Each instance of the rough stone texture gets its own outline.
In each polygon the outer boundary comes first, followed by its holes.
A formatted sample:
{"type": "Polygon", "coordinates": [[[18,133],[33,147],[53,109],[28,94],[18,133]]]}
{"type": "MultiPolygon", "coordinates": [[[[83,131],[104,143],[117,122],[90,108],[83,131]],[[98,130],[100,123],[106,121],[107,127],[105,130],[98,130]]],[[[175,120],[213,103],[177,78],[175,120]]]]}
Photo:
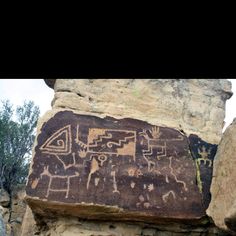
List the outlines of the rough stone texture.
{"type": "MultiPolygon", "coordinates": [[[[142,223],[136,224],[133,222],[123,222],[105,221],[107,222],[99,221],[88,221],[79,219],[74,217],[66,218],[61,217],[57,218],[54,217],[53,219],[47,218],[47,224],[42,223],[42,217],[36,221],[41,222],[41,225],[39,224],[37,229],[33,227],[28,224],[28,230],[30,227],[30,231],[24,231],[21,236],[30,236],[34,235],[45,236],[77,236],[81,235],[86,236],[187,236],[227,236],[232,235],[218,229],[211,224],[207,221],[202,222],[201,226],[192,224],[192,225],[181,224],[177,223],[165,224],[152,224],[142,223]]],[[[29,221],[32,222],[32,217],[29,221]]]]}
{"type": "Polygon", "coordinates": [[[9,204],[5,207],[0,207],[0,209],[2,213],[3,221],[5,226],[6,232],[6,236],[19,236],[21,231],[21,226],[25,212],[26,207],[26,203],[24,202],[25,192],[24,187],[20,186],[21,187],[16,188],[13,193],[12,205],[11,216],[11,220],[9,223],[10,208],[9,204]]]}
{"type": "Polygon", "coordinates": [[[8,207],[9,206],[10,200],[9,195],[6,191],[0,190],[0,205],[4,207],[8,207]]]}
{"type": "Polygon", "coordinates": [[[52,103],[54,108],[64,108],[75,109],[83,114],[88,113],[99,116],[109,115],[117,118],[126,117],[138,119],[149,122],[154,125],[166,126],[181,129],[188,134],[196,134],[204,140],[210,143],[218,144],[221,137],[225,114],[225,101],[232,96],[230,80],[222,79],[122,79],[57,79],[54,86],[55,96],[52,103]]]}
{"type": "MultiPolygon", "coordinates": [[[[61,111],[72,111],[76,114],[96,116],[102,118],[109,116],[116,119],[129,118],[138,119],[149,123],[145,123],[150,129],[154,126],[160,127],[163,132],[165,126],[167,130],[177,129],[188,140],[190,153],[186,157],[191,157],[195,178],[195,187],[203,197],[200,208],[205,210],[209,203],[209,186],[211,182],[212,165],[215,149],[222,135],[222,130],[225,113],[225,102],[231,95],[231,84],[228,80],[170,79],[150,79],[146,80],[128,79],[117,79],[113,80],[101,79],[81,79],[75,80],[57,79],[54,85],[55,94],[52,104],[53,109],[45,114],[38,122],[37,133],[40,137],[42,127],[61,111]]],[[[77,217],[69,216],[63,218],[62,210],[69,209],[70,214],[76,205],[72,202],[70,207],[65,208],[65,201],[60,204],[55,201],[50,201],[54,198],[50,192],[47,198],[41,196],[37,199],[33,197],[27,198],[33,210],[38,227],[34,235],[49,236],[61,235],[65,236],[82,235],[104,235],[134,236],[179,235],[229,235],[216,228],[208,219],[204,217],[197,221],[175,222],[171,219],[159,220],[153,224],[137,222],[119,222],[117,217],[116,223],[112,217],[105,221],[82,220],[77,217]],[[59,214],[52,214],[47,208],[56,210],[59,214]],[[44,198],[44,204],[40,204],[44,198]]],[[[86,176],[98,168],[100,172],[91,173],[92,182],[95,186],[95,179],[97,174],[104,174],[104,170],[96,158],[92,158],[85,169],[86,176]]],[[[118,206],[114,207],[103,205],[103,211],[109,215],[120,209],[118,206]]],[[[101,206],[97,207],[92,203],[88,209],[92,216],[97,213],[101,214],[101,206]]],[[[36,188],[43,185],[38,175],[38,181],[29,180],[30,186],[36,186],[34,194],[38,192],[36,188]]],[[[119,195],[114,192],[114,171],[112,177],[110,174],[110,194],[119,195]]],[[[57,122],[49,129],[48,138],[57,130],[57,122]]],[[[175,171],[179,169],[182,162],[180,155],[174,159],[177,163],[175,171]],[[176,161],[179,157],[181,162],[176,161]]],[[[35,148],[43,144],[39,137],[35,142],[35,148]]],[[[165,171],[157,177],[165,183],[165,171]]],[[[87,139],[86,127],[84,129],[85,137],[81,136],[82,141],[86,143],[87,139]]],[[[140,165],[145,165],[148,170],[148,161],[144,158],[140,165]]],[[[146,214],[138,220],[146,221],[150,220],[146,214]]],[[[33,161],[30,171],[31,177],[34,173],[33,161]]],[[[176,179],[171,175],[170,187],[176,179]]],[[[177,182],[175,188],[180,189],[182,184],[177,182]]],[[[145,173],[144,177],[148,180],[152,176],[145,173]]],[[[73,154],[69,161],[66,165],[73,163],[73,154]]],[[[100,201],[93,194],[92,201],[100,201]]],[[[60,146],[63,142],[59,141],[53,144],[60,146]]],[[[178,174],[177,179],[184,178],[184,175],[178,174]]],[[[33,156],[38,156],[37,151],[33,150],[33,156]]],[[[167,188],[167,182],[161,189],[167,188]]],[[[131,191],[127,183],[127,192],[131,191]]],[[[91,191],[97,191],[94,185],[91,191]]],[[[49,171],[56,170],[49,167],[49,171]]],[[[110,201],[104,197],[103,201],[110,201]]],[[[119,182],[116,178],[117,188],[119,182]]],[[[47,173],[47,169],[41,169],[47,173]]],[[[83,185],[87,186],[87,180],[83,185]]],[[[173,145],[173,149],[178,146],[173,145]]],[[[144,192],[148,192],[147,187],[144,192]]],[[[140,198],[142,203],[144,198],[140,198]]],[[[126,207],[126,211],[131,210],[126,207]]],[[[195,211],[190,207],[190,211],[195,211]]],[[[181,151],[185,153],[186,149],[181,151]]],[[[78,156],[75,161],[78,162],[78,156]]],[[[125,218],[120,220],[129,220],[125,218]]]]}
{"type": "Polygon", "coordinates": [[[6,234],[5,224],[3,218],[3,216],[4,210],[2,206],[0,206],[0,234],[1,236],[5,236],[6,234]]]}
{"type": "Polygon", "coordinates": [[[223,137],[219,145],[217,153],[215,159],[211,189],[212,198],[211,202],[207,211],[208,215],[212,217],[216,225],[224,229],[227,229],[227,225],[231,229],[236,231],[236,176],[235,168],[236,164],[236,155],[235,157],[236,149],[236,120],[234,120],[232,124],[225,130],[223,137]]]}
{"type": "Polygon", "coordinates": [[[32,213],[31,209],[27,206],[22,223],[21,232],[20,236],[32,236],[37,232],[36,223],[34,219],[33,213],[32,213]]]}
{"type": "Polygon", "coordinates": [[[210,198],[209,193],[213,158],[216,151],[216,145],[212,145],[203,141],[194,134],[188,138],[181,132],[172,128],[152,126],[146,122],[132,119],[123,119],[119,120],[109,117],[102,119],[94,116],[78,115],[70,111],[58,112],[58,113],[44,124],[38,137],[31,169],[26,190],[28,203],[36,213],[48,215],[50,211],[53,215],[64,214],[94,219],[104,219],[117,218],[121,220],[133,219],[147,221],[159,219],[168,219],[178,220],[199,219],[205,215],[205,210],[209,203],[210,198]],[[201,167],[204,171],[202,176],[196,166],[201,167]],[[197,183],[197,174],[200,174],[201,182],[197,183]],[[194,158],[191,153],[195,154],[194,158]]]}
{"type": "Polygon", "coordinates": [[[21,228],[24,216],[26,209],[26,204],[24,200],[25,194],[25,190],[21,188],[20,187],[13,195],[13,201],[12,210],[11,221],[11,225],[12,231],[14,236],[19,236],[21,232],[21,228]]]}

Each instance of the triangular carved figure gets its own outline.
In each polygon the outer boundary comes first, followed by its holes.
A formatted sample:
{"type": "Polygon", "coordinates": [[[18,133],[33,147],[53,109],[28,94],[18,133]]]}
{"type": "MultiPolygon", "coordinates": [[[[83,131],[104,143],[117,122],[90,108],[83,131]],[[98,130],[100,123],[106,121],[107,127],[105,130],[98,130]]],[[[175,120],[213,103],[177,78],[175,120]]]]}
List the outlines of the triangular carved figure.
{"type": "Polygon", "coordinates": [[[60,129],[50,136],[40,148],[41,151],[45,153],[61,155],[67,155],[71,153],[71,144],[72,146],[71,137],[71,125],[67,125],[60,129]]]}

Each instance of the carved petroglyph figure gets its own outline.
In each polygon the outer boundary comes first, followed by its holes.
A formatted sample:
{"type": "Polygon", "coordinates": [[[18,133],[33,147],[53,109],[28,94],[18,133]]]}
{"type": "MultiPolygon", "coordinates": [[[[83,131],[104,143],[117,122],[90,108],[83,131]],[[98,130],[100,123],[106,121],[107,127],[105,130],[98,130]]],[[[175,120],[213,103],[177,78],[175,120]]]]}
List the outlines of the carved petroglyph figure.
{"type": "Polygon", "coordinates": [[[54,154],[54,155],[59,162],[63,165],[64,170],[66,170],[72,167],[79,167],[78,163],[77,165],[76,162],[75,157],[75,153],[72,153],[72,157],[73,163],[71,164],[65,164],[65,162],[60,158],[61,157],[56,154],[54,154]]]}
{"type": "Polygon", "coordinates": [[[130,185],[132,189],[135,187],[136,183],[132,181],[131,181],[130,185]]]}
{"type": "Polygon", "coordinates": [[[150,130],[143,130],[143,132],[140,132],[139,135],[144,137],[147,141],[147,149],[143,150],[143,156],[146,161],[148,165],[148,171],[150,172],[155,169],[157,163],[156,160],[160,160],[161,157],[166,157],[167,155],[167,142],[170,141],[181,141],[183,140],[183,136],[179,135],[178,136],[177,138],[173,138],[169,139],[159,138],[162,136],[162,132],[160,132],[160,128],[155,126],[150,130]],[[155,154],[154,154],[153,150],[156,150],[155,154]],[[149,131],[150,135],[148,133],[149,131]],[[152,156],[156,155],[155,156],[155,157],[152,156]]]}
{"type": "Polygon", "coordinates": [[[97,171],[99,170],[99,165],[97,160],[92,156],[91,167],[90,165],[90,170],[87,181],[87,186],[86,184],[87,189],[89,189],[89,185],[91,180],[92,173],[93,174],[97,171]]]}
{"type": "Polygon", "coordinates": [[[58,130],[52,135],[48,138],[40,148],[40,150],[44,153],[62,155],[67,155],[71,153],[72,140],[71,137],[71,125],[68,125],[58,130]]]}
{"type": "Polygon", "coordinates": [[[171,190],[166,193],[167,194],[162,195],[162,199],[164,203],[168,203],[167,202],[171,195],[175,201],[176,197],[176,196],[174,191],[172,190],[171,190]]]}
{"type": "Polygon", "coordinates": [[[150,202],[149,201],[150,199],[148,194],[147,193],[145,198],[142,193],[140,196],[139,194],[138,200],[139,198],[139,202],[136,203],[136,207],[143,207],[147,209],[151,207],[152,206],[150,202]]]}
{"type": "Polygon", "coordinates": [[[150,138],[147,132],[147,130],[143,130],[143,132],[140,132],[139,135],[144,137],[147,141],[148,142],[146,150],[142,150],[144,159],[145,159],[148,165],[148,169],[149,173],[152,169],[154,169],[156,165],[156,158],[159,158],[163,156],[166,156],[166,142],[160,142],[159,139],[161,135],[161,133],[159,130],[159,128],[152,128],[151,133],[152,137],[150,138]],[[157,156],[155,157],[153,157],[153,150],[156,149],[157,151],[157,156]]]}
{"type": "Polygon", "coordinates": [[[95,186],[98,186],[98,184],[100,180],[100,178],[95,178],[94,181],[95,186]]]}
{"type": "Polygon", "coordinates": [[[170,173],[174,178],[177,183],[181,183],[182,184],[185,191],[188,191],[188,187],[187,189],[186,184],[184,181],[179,180],[174,172],[174,170],[172,166],[172,161],[173,157],[171,157],[173,156],[169,157],[169,167],[171,171],[170,172],[170,173]]]}
{"type": "Polygon", "coordinates": [[[212,165],[212,160],[209,159],[208,156],[209,155],[211,154],[211,149],[210,149],[207,151],[205,146],[203,146],[202,149],[198,148],[198,153],[201,157],[202,158],[198,158],[197,161],[200,166],[202,160],[205,166],[206,164],[207,166],[207,161],[208,163],[208,167],[211,167],[212,165]]]}
{"type": "Polygon", "coordinates": [[[44,170],[40,175],[41,180],[43,176],[45,176],[49,177],[49,182],[47,190],[46,197],[48,197],[50,192],[66,192],[66,194],[65,198],[68,198],[68,196],[70,189],[70,179],[74,177],[78,177],[79,176],[79,172],[75,172],[75,174],[74,175],[64,176],[58,175],[54,175],[49,172],[49,166],[45,166],[47,167],[44,167],[44,170]],[[52,183],[54,179],[55,180],[58,179],[61,181],[65,180],[66,184],[66,188],[59,189],[55,188],[52,187],[52,183]]]}
{"type": "Polygon", "coordinates": [[[120,156],[118,155],[132,156],[132,157],[135,162],[136,142],[136,133],[135,131],[123,130],[107,129],[95,128],[91,128],[89,129],[89,133],[87,139],[87,143],[85,143],[79,139],[79,125],[77,125],[77,129],[75,142],[79,145],[81,149],[79,152],[80,157],[83,158],[88,154],[98,154],[113,155],[120,156]]]}
{"type": "Polygon", "coordinates": [[[114,187],[113,193],[117,193],[120,194],[120,190],[119,192],[117,188],[116,175],[116,171],[111,171],[111,175],[113,178],[113,189],[114,187]]]}
{"type": "Polygon", "coordinates": [[[129,167],[127,171],[129,176],[138,178],[144,174],[142,172],[139,168],[135,167],[129,167]]]}

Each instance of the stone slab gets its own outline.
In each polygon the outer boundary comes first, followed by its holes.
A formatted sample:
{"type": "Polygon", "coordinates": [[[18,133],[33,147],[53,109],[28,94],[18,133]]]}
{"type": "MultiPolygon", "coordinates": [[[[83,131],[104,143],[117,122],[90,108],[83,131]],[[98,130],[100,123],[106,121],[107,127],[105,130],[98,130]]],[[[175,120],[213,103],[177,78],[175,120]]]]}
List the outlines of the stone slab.
{"type": "Polygon", "coordinates": [[[111,117],[101,118],[93,116],[76,114],[71,111],[60,111],[42,125],[40,132],[37,137],[37,141],[26,188],[26,199],[33,212],[40,215],[59,214],[71,215],[93,219],[111,219],[130,220],[175,219],[179,220],[198,219],[205,216],[205,212],[210,200],[209,190],[211,179],[213,160],[217,146],[205,142],[195,135],[188,137],[182,132],[172,128],[155,126],[143,121],[129,118],[121,119],[115,119],[111,117]]]}

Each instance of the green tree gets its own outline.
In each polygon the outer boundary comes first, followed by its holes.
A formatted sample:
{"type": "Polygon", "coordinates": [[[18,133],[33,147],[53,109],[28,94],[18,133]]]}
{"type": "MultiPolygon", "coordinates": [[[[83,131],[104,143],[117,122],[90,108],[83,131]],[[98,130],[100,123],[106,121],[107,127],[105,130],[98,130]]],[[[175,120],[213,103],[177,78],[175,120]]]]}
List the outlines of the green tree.
{"type": "MultiPolygon", "coordinates": [[[[39,107],[35,105],[33,101],[24,102],[23,106],[18,106],[14,112],[12,104],[8,101],[2,101],[2,106],[0,109],[0,189],[7,191],[10,197],[10,210],[13,191],[15,187],[19,184],[24,184],[26,180],[29,168],[29,162],[31,155],[31,150],[34,142],[35,136],[35,129],[40,112],[39,107]]],[[[10,213],[9,222],[11,218],[11,214],[10,213]]]]}

